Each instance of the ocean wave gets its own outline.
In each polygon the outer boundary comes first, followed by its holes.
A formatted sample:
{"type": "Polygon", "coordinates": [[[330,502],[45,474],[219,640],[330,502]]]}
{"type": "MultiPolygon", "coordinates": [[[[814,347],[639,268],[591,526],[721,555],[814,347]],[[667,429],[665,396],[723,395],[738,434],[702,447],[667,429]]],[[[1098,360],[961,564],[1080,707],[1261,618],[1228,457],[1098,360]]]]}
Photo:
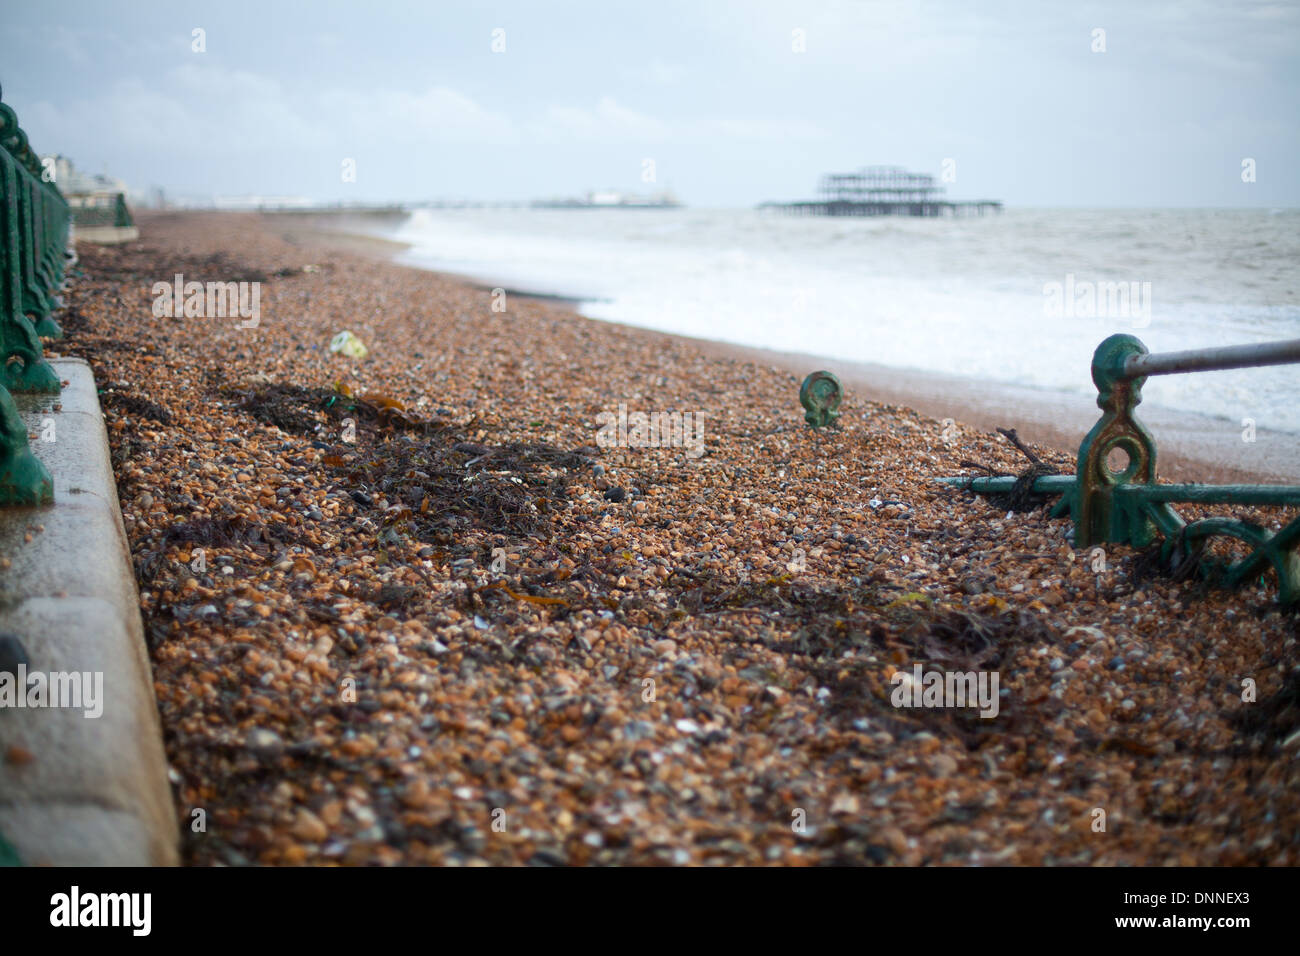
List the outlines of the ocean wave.
{"type": "MultiPolygon", "coordinates": [[[[1300,307],[1295,294],[1300,248],[1300,217],[1239,210],[1010,210],[1000,216],[964,220],[791,218],[748,210],[420,210],[414,211],[395,236],[413,245],[405,261],[493,284],[586,299],[584,315],[688,335],[1035,387],[1090,392],[1089,360],[1098,341],[1115,331],[1133,332],[1155,350],[1221,345],[1300,336],[1300,307]],[[1076,290],[1092,283],[1094,306],[1053,317],[1045,300],[1053,283],[1076,290]],[[1145,295],[1146,314],[1108,313],[1094,304],[1115,295],[1116,282],[1145,295]]],[[[1253,417],[1261,427],[1300,432],[1294,370],[1284,367],[1151,380],[1145,391],[1148,402],[1231,419],[1253,417]]]]}

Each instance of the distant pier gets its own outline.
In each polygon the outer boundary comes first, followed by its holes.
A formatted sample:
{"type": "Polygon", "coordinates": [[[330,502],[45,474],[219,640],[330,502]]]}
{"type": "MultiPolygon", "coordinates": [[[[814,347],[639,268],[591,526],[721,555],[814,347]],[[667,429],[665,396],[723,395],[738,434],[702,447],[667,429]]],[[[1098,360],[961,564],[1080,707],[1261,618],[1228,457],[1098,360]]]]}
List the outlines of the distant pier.
{"type": "Polygon", "coordinates": [[[773,210],[792,215],[811,216],[869,216],[902,215],[918,217],[977,215],[1002,211],[1003,203],[998,200],[953,201],[946,198],[944,187],[936,185],[934,177],[929,174],[910,172],[900,167],[872,166],[850,173],[824,175],[819,184],[819,199],[793,202],[766,202],[759,205],[760,210],[773,210]]]}

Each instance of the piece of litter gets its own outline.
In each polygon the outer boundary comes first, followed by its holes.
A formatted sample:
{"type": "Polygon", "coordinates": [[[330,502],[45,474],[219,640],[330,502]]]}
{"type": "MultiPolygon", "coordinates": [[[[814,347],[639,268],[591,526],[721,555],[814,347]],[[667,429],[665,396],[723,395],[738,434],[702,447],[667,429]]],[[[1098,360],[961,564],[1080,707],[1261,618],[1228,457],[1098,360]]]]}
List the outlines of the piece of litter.
{"type": "Polygon", "coordinates": [[[343,354],[353,358],[365,358],[368,354],[368,349],[356,335],[350,331],[344,330],[332,338],[330,345],[330,350],[335,353],[343,354]]]}

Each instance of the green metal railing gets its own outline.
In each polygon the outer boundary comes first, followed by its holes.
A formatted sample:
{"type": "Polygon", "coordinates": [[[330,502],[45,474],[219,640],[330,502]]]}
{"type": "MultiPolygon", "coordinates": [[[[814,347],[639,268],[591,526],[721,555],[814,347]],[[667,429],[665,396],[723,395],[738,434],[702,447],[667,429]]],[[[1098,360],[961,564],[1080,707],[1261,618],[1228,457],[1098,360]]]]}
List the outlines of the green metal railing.
{"type": "Polygon", "coordinates": [[[42,177],[42,163],[30,147],[12,109],[0,101],[0,506],[41,504],[52,501],[52,482],[46,468],[33,456],[28,445],[26,431],[10,392],[59,393],[59,379],[44,357],[40,337],[57,337],[62,334],[51,313],[63,303],[56,293],[64,287],[64,271],[70,221],[70,209],[55,184],[42,177]]]}
{"type": "MultiPolygon", "coordinates": [[[[1091,370],[1103,414],[1080,445],[1075,476],[1047,475],[1034,478],[1030,489],[1037,494],[1063,496],[1051,512],[1055,518],[1069,514],[1074,523],[1074,547],[1087,548],[1107,542],[1146,548],[1162,537],[1161,557],[1166,566],[1180,576],[1195,568],[1207,580],[1230,588],[1257,579],[1271,566],[1278,576],[1280,604],[1300,605],[1300,517],[1273,533],[1249,521],[1215,517],[1188,523],[1172,508],[1173,503],[1300,507],[1300,486],[1156,484],[1156,445],[1150,433],[1134,415],[1141,398],[1141,388],[1148,376],[1200,371],[1300,363],[1300,340],[1168,353],[1151,354],[1138,338],[1120,333],[1104,340],[1094,352],[1091,370]],[[1208,540],[1215,536],[1235,538],[1251,548],[1246,557],[1229,561],[1204,555],[1208,540]],[[1126,459],[1119,468],[1112,460],[1118,455],[1126,459]]],[[[943,482],[988,495],[1008,495],[1020,479],[1014,477],[942,478],[943,482]]]]}
{"type": "Polygon", "coordinates": [[[134,225],[123,193],[109,195],[89,197],[79,204],[73,205],[71,210],[74,223],[77,227],[105,227],[128,228],[134,225]]]}

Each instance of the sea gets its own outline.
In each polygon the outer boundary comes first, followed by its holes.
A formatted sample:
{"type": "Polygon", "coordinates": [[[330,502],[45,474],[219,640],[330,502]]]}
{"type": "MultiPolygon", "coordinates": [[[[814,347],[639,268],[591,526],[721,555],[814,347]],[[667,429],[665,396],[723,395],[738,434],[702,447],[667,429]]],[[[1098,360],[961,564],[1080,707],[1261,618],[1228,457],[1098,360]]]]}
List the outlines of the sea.
{"type": "MultiPolygon", "coordinates": [[[[1154,352],[1300,338],[1300,209],[1018,209],[971,218],[795,218],[771,210],[686,208],[545,209],[489,208],[417,209],[386,235],[410,245],[401,262],[470,278],[488,287],[570,298],[585,316],[689,336],[816,356],[833,369],[835,360],[862,362],[1055,392],[1096,395],[1088,367],[1095,347],[1112,332],[1135,334],[1154,352]]],[[[1293,365],[1150,378],[1143,403],[1300,434],[1300,369],[1293,365]]]]}

